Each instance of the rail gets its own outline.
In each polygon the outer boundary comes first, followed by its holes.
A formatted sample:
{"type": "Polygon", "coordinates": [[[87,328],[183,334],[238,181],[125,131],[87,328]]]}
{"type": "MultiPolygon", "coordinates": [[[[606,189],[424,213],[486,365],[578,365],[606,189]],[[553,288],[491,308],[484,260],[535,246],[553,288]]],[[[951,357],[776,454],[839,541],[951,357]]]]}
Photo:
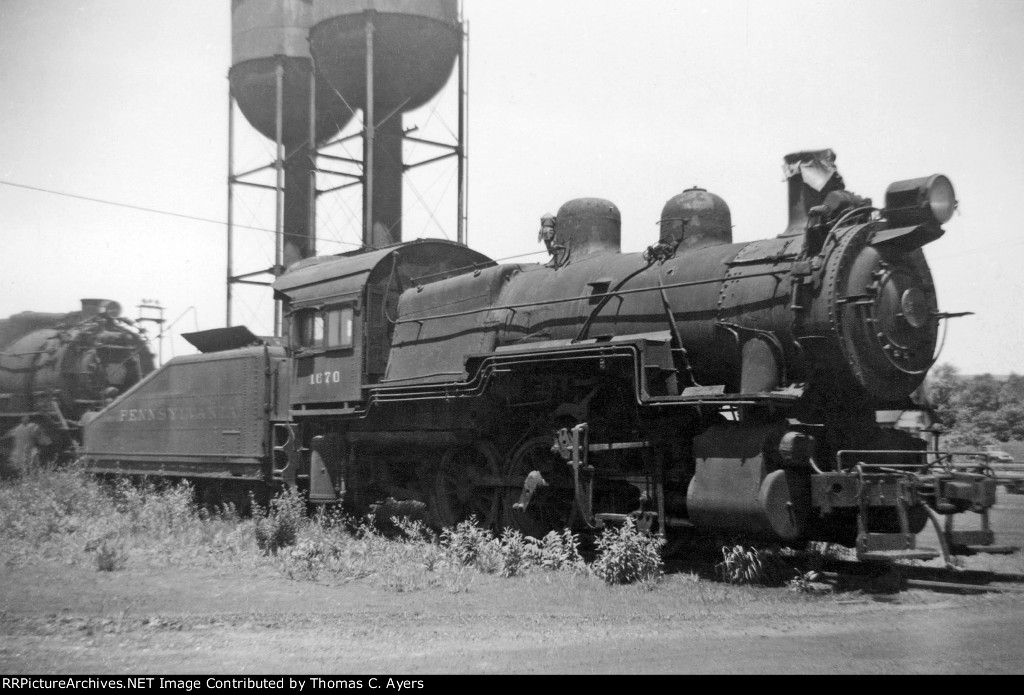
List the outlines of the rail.
{"type": "Polygon", "coordinates": [[[824,561],[821,576],[825,579],[836,581],[840,578],[861,578],[868,579],[894,573],[895,584],[902,588],[915,588],[946,593],[1024,593],[1024,574],[906,565],[902,564],[884,565],[847,560],[832,559],[824,561]]]}

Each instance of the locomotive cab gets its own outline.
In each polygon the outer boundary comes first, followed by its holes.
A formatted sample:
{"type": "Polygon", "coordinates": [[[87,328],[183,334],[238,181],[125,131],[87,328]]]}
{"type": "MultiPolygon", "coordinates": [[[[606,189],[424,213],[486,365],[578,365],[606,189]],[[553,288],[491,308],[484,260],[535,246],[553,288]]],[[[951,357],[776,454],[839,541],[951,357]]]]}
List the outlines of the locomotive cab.
{"type": "Polygon", "coordinates": [[[490,259],[459,244],[435,240],[423,240],[377,250],[309,259],[297,264],[275,282],[275,297],[285,301],[286,327],[291,339],[294,363],[291,399],[298,418],[324,410],[354,413],[367,399],[367,389],[383,380],[386,375],[400,296],[407,290],[493,265],[490,259]]]}

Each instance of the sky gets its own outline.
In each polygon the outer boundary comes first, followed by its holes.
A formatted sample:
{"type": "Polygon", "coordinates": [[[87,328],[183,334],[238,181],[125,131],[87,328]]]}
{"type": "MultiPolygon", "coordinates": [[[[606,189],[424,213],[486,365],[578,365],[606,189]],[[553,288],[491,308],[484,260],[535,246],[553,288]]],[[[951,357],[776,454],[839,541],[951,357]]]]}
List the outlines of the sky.
{"type": "MultiPolygon", "coordinates": [[[[950,322],[941,358],[966,374],[1024,372],[1024,330],[1016,308],[1024,294],[1024,238],[1020,232],[1024,191],[1024,3],[1019,0],[637,0],[629,4],[604,0],[464,0],[470,38],[468,244],[497,260],[536,251],[539,216],[576,197],[607,197],[623,212],[623,251],[641,251],[657,239],[657,223],[664,201],[696,184],[722,196],[731,206],[736,242],[777,236],[787,227],[786,192],[781,166],[785,153],[831,147],[848,188],[881,204],[890,182],[941,173],[951,177],[961,206],[944,237],[926,248],[943,312],[976,312],[950,322]]],[[[192,351],[176,334],[224,326],[228,150],[228,71],[231,60],[230,2],[199,0],[0,0],[0,318],[24,311],[74,311],[83,297],[115,298],[135,317],[141,300],[160,300],[174,337],[163,341],[164,359],[192,351]]],[[[341,198],[320,205],[321,253],[342,253],[360,238],[352,203],[341,198]]],[[[406,197],[410,208],[451,198],[452,166],[425,174],[406,197]]],[[[274,311],[264,292],[241,296],[234,316],[258,333],[267,333],[274,311]]],[[[454,236],[454,219],[410,209],[405,238],[454,236]]],[[[272,146],[237,120],[236,170],[271,156],[272,146]]],[[[241,228],[239,264],[269,265],[267,231],[241,228]]],[[[451,86],[435,104],[405,116],[405,125],[454,129],[454,118],[441,115],[455,90],[451,86]]],[[[236,200],[236,223],[266,227],[265,200],[236,200]]]]}

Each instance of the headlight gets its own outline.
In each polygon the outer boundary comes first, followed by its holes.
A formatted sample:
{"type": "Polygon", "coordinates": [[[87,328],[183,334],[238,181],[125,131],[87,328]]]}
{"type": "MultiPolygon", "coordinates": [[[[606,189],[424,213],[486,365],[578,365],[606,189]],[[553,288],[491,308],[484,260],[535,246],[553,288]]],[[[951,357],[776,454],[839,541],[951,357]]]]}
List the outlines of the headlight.
{"type": "Polygon", "coordinates": [[[941,226],[951,219],[957,207],[957,203],[953,186],[946,176],[937,174],[929,177],[897,182],[889,186],[886,192],[886,205],[884,213],[892,227],[922,224],[941,226]]]}
{"type": "Polygon", "coordinates": [[[122,308],[118,302],[114,301],[106,301],[101,304],[99,311],[100,314],[104,314],[112,318],[117,318],[121,316],[122,308]]]}

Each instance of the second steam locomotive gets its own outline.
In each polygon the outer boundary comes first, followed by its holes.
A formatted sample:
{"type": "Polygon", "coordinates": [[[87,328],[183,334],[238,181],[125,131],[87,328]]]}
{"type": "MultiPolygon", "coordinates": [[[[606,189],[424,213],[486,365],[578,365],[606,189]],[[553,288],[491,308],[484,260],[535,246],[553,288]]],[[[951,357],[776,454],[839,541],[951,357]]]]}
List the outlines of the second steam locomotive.
{"type": "Polygon", "coordinates": [[[915,548],[915,536],[931,518],[952,552],[996,548],[986,517],[996,498],[993,479],[942,463],[917,438],[876,425],[876,411],[905,408],[934,361],[941,314],[922,247],[940,238],[957,205],[951,183],[942,175],[890,185],[881,208],[845,189],[831,150],[786,156],[790,220],[780,237],[734,244],[729,209],[719,196],[693,188],[667,201],[658,237],[644,253],[621,253],[619,210],[605,199],[574,199],[542,223],[541,236],[552,258],[544,265],[500,265],[463,245],[430,240],[298,262],[274,283],[287,315],[286,345],[263,341],[238,328],[191,335],[204,354],[174,360],[109,406],[86,429],[86,459],[93,470],[209,479],[215,487],[252,484],[298,484],[314,502],[342,502],[358,514],[394,500],[420,502],[440,527],[474,516],[493,528],[513,527],[536,537],[565,526],[591,530],[632,517],[640,527],[663,532],[677,528],[739,533],[788,544],[816,539],[856,546],[862,557],[930,557],[931,551],[915,548]],[[982,531],[953,531],[952,516],[969,511],[983,515],[982,531]]]}
{"type": "MultiPolygon", "coordinates": [[[[6,434],[23,422],[37,428],[37,438],[44,443],[43,459],[59,457],[79,443],[83,421],[99,408],[133,386],[154,369],[154,360],[144,332],[133,322],[122,316],[120,303],[103,299],[83,299],[80,311],[62,313],[23,312],[0,321],[0,434],[6,434]]],[[[0,460],[6,460],[6,452],[0,451],[0,460]]]]}

